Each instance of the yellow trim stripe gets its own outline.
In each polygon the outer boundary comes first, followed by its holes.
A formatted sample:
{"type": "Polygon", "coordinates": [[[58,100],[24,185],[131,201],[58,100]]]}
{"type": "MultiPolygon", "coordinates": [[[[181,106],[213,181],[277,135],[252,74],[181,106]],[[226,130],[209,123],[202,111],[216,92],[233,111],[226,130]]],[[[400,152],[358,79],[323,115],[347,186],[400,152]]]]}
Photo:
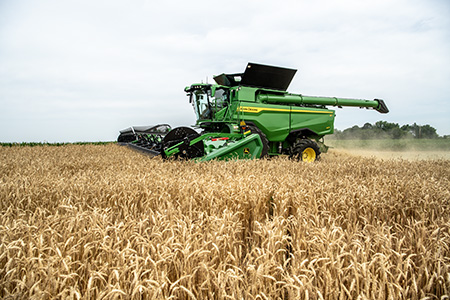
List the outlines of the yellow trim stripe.
{"type": "Polygon", "coordinates": [[[305,113],[311,113],[332,114],[332,112],[328,111],[317,111],[313,110],[297,109],[284,109],[272,108],[252,107],[241,106],[240,109],[241,112],[250,113],[259,113],[262,111],[284,112],[305,113]]]}

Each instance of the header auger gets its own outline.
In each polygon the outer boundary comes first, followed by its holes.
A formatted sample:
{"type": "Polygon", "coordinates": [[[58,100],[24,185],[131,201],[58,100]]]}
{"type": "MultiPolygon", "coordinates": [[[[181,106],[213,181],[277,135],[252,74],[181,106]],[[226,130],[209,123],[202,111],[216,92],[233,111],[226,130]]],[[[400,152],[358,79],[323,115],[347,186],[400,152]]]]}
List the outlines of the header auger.
{"type": "Polygon", "coordinates": [[[216,84],[200,83],[186,87],[185,90],[194,109],[197,120],[195,126],[196,130],[189,127],[180,127],[172,129],[166,124],[143,127],[131,127],[120,132],[118,142],[127,144],[153,155],[160,155],[164,158],[172,157],[205,161],[213,159],[233,159],[260,158],[284,154],[293,159],[312,162],[318,159],[321,151],[326,152],[327,147],[323,144],[322,139],[325,135],[332,134],[334,130],[335,111],[326,107],[331,106],[349,106],[372,109],[384,114],[389,111],[383,100],[378,99],[370,100],[329,97],[316,97],[290,93],[286,91],[297,70],[292,69],[249,63],[244,73],[222,74],[214,77],[216,84]]]}

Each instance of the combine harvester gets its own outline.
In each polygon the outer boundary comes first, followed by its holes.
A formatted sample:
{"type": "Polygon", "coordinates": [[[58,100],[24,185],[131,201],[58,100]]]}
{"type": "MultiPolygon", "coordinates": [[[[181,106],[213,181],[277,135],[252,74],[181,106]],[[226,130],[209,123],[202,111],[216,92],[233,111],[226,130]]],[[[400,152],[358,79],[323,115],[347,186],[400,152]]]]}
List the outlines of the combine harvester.
{"type": "Polygon", "coordinates": [[[160,155],[164,158],[194,159],[200,161],[234,159],[258,158],[286,154],[292,159],[312,162],[318,159],[321,152],[326,152],[327,148],[323,143],[323,137],[334,132],[335,111],[327,108],[327,106],[349,106],[372,109],[382,113],[388,113],[388,109],[382,99],[367,100],[329,97],[316,97],[290,93],[286,91],[297,70],[292,69],[249,63],[244,73],[230,74],[222,74],[214,77],[216,84],[198,83],[184,88],[196,114],[196,130],[189,127],[178,127],[173,129],[167,124],[133,127],[121,131],[117,141],[153,155],[160,155]]]}

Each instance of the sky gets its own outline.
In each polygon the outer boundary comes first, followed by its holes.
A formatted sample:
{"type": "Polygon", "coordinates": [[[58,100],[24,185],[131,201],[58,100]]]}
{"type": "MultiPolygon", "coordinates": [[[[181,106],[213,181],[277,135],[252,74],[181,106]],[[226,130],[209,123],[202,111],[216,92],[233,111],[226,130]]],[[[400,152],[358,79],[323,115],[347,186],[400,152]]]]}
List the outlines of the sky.
{"type": "Polygon", "coordinates": [[[433,126],[439,135],[450,135],[450,0],[315,0],[239,0],[218,1],[194,0],[189,1],[117,0],[38,0],[0,0],[0,142],[64,142],[116,140],[119,131],[132,125],[147,125],[167,123],[174,127],[195,125],[194,112],[184,92],[184,87],[196,82],[213,82],[213,75],[243,72],[248,62],[292,68],[298,70],[287,91],[307,95],[373,99],[384,99],[390,110],[388,114],[348,107],[336,110],[335,128],[342,130],[349,127],[384,120],[402,125],[414,123],[433,126]]]}

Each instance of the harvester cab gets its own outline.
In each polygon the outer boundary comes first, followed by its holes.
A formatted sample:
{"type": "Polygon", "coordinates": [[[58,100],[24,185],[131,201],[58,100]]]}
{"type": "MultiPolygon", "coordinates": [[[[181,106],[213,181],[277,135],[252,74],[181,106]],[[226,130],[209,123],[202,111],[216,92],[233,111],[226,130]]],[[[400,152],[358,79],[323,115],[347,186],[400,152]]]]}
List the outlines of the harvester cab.
{"type": "Polygon", "coordinates": [[[141,132],[135,134],[129,130],[121,131],[118,141],[154,155],[159,154],[164,158],[172,157],[197,160],[259,158],[278,155],[288,155],[292,159],[312,162],[318,159],[321,152],[326,151],[326,147],[321,143],[323,136],[333,133],[335,113],[329,106],[350,106],[373,109],[381,113],[387,113],[388,109],[383,100],[377,99],[371,100],[328,97],[317,97],[288,93],[287,89],[297,70],[286,68],[249,63],[244,73],[222,74],[214,77],[215,84],[201,83],[189,85],[185,89],[196,116],[195,130],[189,127],[178,127],[161,133],[141,132]]]}
{"type": "Polygon", "coordinates": [[[192,105],[197,118],[197,126],[206,121],[222,120],[226,113],[225,113],[230,103],[229,94],[229,88],[221,86],[208,84],[196,84],[185,88],[185,92],[187,92],[189,97],[189,101],[192,105]]]}

